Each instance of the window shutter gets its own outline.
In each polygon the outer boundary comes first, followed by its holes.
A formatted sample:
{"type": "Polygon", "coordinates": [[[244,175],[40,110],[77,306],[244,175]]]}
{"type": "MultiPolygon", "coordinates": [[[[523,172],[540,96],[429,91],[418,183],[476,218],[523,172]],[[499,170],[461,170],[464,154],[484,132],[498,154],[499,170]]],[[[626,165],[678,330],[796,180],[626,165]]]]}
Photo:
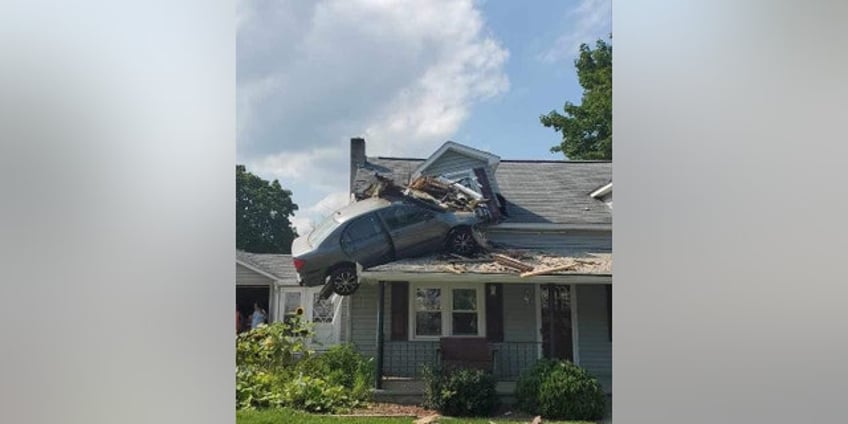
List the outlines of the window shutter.
{"type": "Polygon", "coordinates": [[[486,337],[491,342],[502,342],[504,338],[503,313],[503,289],[502,284],[496,283],[489,283],[485,285],[486,312],[486,337]]]}
{"type": "Polygon", "coordinates": [[[608,329],[608,333],[609,341],[612,341],[612,285],[606,285],[605,287],[606,289],[607,307],[608,329]]]}
{"type": "Polygon", "coordinates": [[[391,292],[391,329],[390,340],[395,341],[403,341],[408,339],[407,328],[408,330],[408,303],[409,295],[408,297],[409,286],[408,282],[390,282],[391,292]]]}

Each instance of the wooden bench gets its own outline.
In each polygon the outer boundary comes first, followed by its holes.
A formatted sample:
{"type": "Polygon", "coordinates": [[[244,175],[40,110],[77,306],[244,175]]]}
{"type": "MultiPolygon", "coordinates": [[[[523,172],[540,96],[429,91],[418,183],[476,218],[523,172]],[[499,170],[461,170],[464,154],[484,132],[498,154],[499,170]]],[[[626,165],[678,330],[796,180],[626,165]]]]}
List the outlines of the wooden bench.
{"type": "Polygon", "coordinates": [[[440,339],[440,345],[438,351],[441,363],[441,366],[444,371],[450,371],[459,368],[463,368],[480,369],[490,373],[493,371],[494,359],[494,352],[489,343],[485,338],[479,337],[445,337],[440,339]]]}

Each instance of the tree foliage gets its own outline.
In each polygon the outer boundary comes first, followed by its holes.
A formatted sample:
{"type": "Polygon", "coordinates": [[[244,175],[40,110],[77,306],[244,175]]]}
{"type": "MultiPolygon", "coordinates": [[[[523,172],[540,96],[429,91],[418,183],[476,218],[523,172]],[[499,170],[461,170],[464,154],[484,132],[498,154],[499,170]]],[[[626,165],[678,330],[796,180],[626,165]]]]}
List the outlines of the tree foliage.
{"type": "Polygon", "coordinates": [[[579,83],[583,89],[581,104],[577,105],[567,101],[563,107],[564,115],[554,111],[540,117],[542,124],[562,134],[562,140],[560,144],[551,148],[551,152],[562,152],[568,159],[583,160],[612,160],[612,45],[599,39],[594,49],[585,44],[581,44],[579,57],[575,61],[579,83]]]}
{"type": "Polygon", "coordinates": [[[269,182],[247,171],[244,165],[236,165],[236,249],[257,253],[290,253],[291,243],[297,235],[289,219],[299,207],[291,199],[291,191],[283,189],[278,181],[269,182]]]}

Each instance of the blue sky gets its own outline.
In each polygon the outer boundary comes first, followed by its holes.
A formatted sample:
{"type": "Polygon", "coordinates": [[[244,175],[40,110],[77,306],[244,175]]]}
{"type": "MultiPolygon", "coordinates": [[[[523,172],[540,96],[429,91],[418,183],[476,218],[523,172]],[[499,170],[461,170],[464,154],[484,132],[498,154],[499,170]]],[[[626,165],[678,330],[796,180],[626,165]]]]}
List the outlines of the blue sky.
{"type": "Polygon", "coordinates": [[[351,136],[365,136],[369,155],[424,157],[448,139],[483,149],[507,159],[562,159],[548,150],[560,140],[557,133],[540,125],[538,116],[553,109],[560,110],[567,99],[578,103],[581,93],[572,63],[579,44],[606,37],[611,31],[610,0],[535,1],[455,0],[407,1],[397,0],[324,0],[312,2],[243,1],[239,3],[237,53],[237,159],[250,170],[268,179],[277,179],[292,192],[300,208],[293,221],[301,233],[315,221],[346,203],[348,143],[351,136]]]}

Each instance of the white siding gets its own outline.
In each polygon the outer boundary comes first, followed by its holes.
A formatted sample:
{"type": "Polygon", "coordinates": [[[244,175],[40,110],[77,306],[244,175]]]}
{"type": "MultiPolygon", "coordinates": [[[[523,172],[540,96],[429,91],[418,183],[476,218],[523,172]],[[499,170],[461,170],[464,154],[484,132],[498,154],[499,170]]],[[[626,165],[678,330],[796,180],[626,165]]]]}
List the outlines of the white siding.
{"type": "Polygon", "coordinates": [[[237,263],[236,284],[238,286],[267,286],[273,282],[271,279],[244,266],[237,263]]]}

